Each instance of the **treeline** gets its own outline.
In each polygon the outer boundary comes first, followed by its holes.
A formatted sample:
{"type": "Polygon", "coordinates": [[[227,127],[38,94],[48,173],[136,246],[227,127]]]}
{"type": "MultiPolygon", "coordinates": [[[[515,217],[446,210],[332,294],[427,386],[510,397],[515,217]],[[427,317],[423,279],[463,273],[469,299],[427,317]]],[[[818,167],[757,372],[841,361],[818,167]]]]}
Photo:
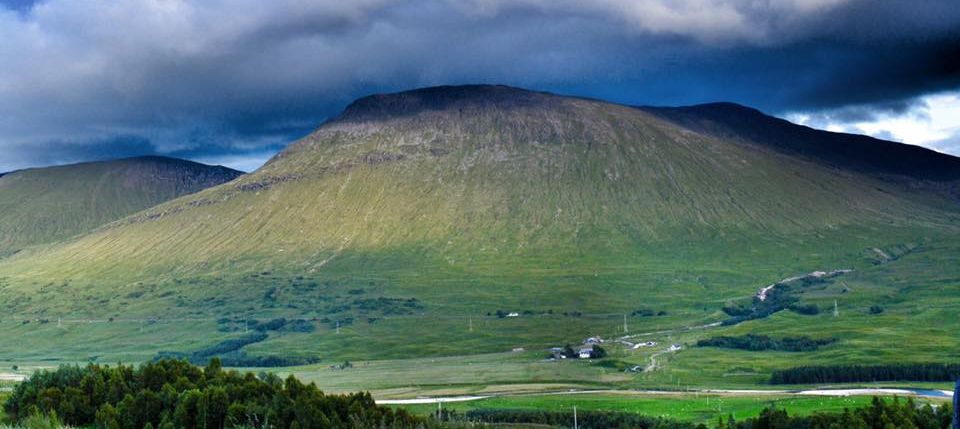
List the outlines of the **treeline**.
{"type": "MultiPolygon", "coordinates": [[[[463,421],[496,424],[512,424],[545,425],[553,427],[574,427],[574,417],[572,411],[559,411],[512,409],[474,409],[461,415],[454,413],[443,416],[445,421],[463,421]]],[[[691,423],[646,416],[634,413],[602,411],[580,411],[577,415],[577,421],[579,428],[586,429],[615,428],[648,429],[694,429],[699,427],[691,423]]]]}
{"type": "Polygon", "coordinates": [[[856,365],[805,366],[773,371],[771,377],[770,384],[802,384],[863,382],[886,381],[951,382],[960,378],[960,364],[930,363],[915,363],[911,364],[873,365],[872,366],[856,365]]]}
{"type": "Polygon", "coordinates": [[[715,347],[756,351],[763,351],[767,350],[797,352],[806,352],[818,350],[819,347],[828,345],[837,341],[837,338],[827,338],[815,339],[805,336],[776,338],[772,338],[766,335],[747,334],[742,336],[719,336],[700,340],[696,343],[698,347],[715,347]]]}
{"type": "Polygon", "coordinates": [[[227,318],[218,319],[218,330],[222,332],[230,332],[251,330],[261,332],[275,331],[278,332],[290,332],[305,333],[314,332],[316,328],[311,321],[300,319],[295,319],[277,318],[266,321],[261,321],[253,319],[227,318]]]}
{"type": "Polygon", "coordinates": [[[890,403],[874,396],[871,406],[853,410],[845,409],[843,413],[824,414],[820,413],[802,417],[790,416],[786,410],[775,408],[764,409],[758,417],[738,422],[731,417],[726,420],[720,419],[714,427],[718,429],[950,429],[953,411],[949,405],[941,405],[935,409],[929,404],[918,406],[911,398],[901,402],[897,397],[890,403]]]}
{"type": "MultiPolygon", "coordinates": [[[[774,407],[765,408],[758,417],[736,420],[733,416],[719,417],[712,426],[640,415],[635,413],[607,411],[582,411],[577,413],[578,427],[585,429],[614,428],[661,429],[790,429],[946,429],[951,426],[952,410],[948,403],[934,408],[928,404],[920,406],[911,399],[887,401],[874,397],[870,406],[853,410],[848,409],[841,413],[817,413],[807,416],[790,416],[786,410],[774,407]]],[[[464,414],[452,413],[442,416],[444,421],[477,422],[496,424],[517,424],[540,425],[555,427],[574,427],[573,411],[522,410],[514,409],[478,409],[468,411],[464,414]]]]}
{"type": "Polygon", "coordinates": [[[232,427],[325,428],[418,428],[435,426],[432,422],[403,411],[377,406],[370,394],[326,395],[313,384],[303,384],[292,376],[283,380],[271,374],[261,379],[250,373],[222,370],[220,362],[215,359],[202,369],[181,360],[165,360],[143,364],[139,367],[125,366],[110,367],[91,364],[85,367],[63,366],[55,371],[39,371],[16,387],[4,405],[5,410],[14,423],[43,414],[70,426],[93,426],[105,429],[153,429],[196,428],[219,429],[232,427]]]}

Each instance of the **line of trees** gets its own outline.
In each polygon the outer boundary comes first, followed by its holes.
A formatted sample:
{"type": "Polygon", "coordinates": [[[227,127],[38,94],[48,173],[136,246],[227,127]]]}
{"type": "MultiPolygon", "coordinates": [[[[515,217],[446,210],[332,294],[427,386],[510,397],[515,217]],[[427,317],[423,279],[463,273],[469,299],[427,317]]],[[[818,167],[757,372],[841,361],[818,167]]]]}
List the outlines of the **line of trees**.
{"type": "Polygon", "coordinates": [[[799,384],[895,381],[940,382],[957,380],[960,376],[960,364],[932,363],[909,363],[907,364],[877,365],[868,366],[862,365],[836,365],[795,367],[782,370],[777,370],[772,373],[770,384],[799,384]]]}
{"type": "MultiPolygon", "coordinates": [[[[911,399],[902,400],[896,398],[889,402],[874,396],[870,406],[853,410],[846,409],[841,413],[817,413],[807,416],[790,416],[786,410],[775,407],[767,407],[756,417],[737,420],[731,415],[726,418],[719,416],[712,428],[719,429],[947,429],[951,426],[952,408],[946,404],[933,408],[930,404],[919,405],[911,399]]],[[[558,411],[511,409],[475,409],[462,414],[449,413],[443,417],[445,421],[464,421],[503,424],[547,425],[553,427],[574,427],[573,411],[558,411]]],[[[580,428],[697,429],[708,429],[707,424],[686,422],[640,415],[635,413],[608,411],[580,411],[577,416],[577,422],[580,428]]]]}
{"type": "Polygon", "coordinates": [[[718,336],[700,340],[696,343],[698,347],[715,347],[759,351],[769,350],[778,351],[803,352],[815,351],[821,347],[834,343],[838,340],[832,337],[828,338],[814,339],[806,336],[775,338],[764,335],[749,334],[741,336],[718,336]]]}
{"type": "MultiPolygon", "coordinates": [[[[572,411],[559,411],[520,409],[491,409],[486,408],[471,410],[463,414],[451,413],[443,417],[445,421],[463,421],[487,423],[491,424],[546,425],[552,427],[574,427],[574,417],[572,411]]],[[[602,411],[579,411],[577,417],[577,423],[580,428],[586,429],[597,428],[675,429],[694,429],[699,427],[695,424],[642,415],[637,413],[602,411]]]]}
{"type": "Polygon", "coordinates": [[[326,395],[314,384],[304,384],[292,376],[284,380],[268,374],[261,379],[251,373],[242,374],[236,371],[223,371],[219,359],[214,359],[202,369],[181,360],[163,360],[144,364],[140,367],[126,366],[109,367],[92,364],[85,367],[63,366],[54,371],[40,371],[16,387],[3,406],[12,421],[19,422],[38,415],[52,416],[70,426],[96,426],[103,429],[186,428],[222,429],[230,427],[327,428],[365,428],[369,427],[412,428],[431,427],[434,423],[403,411],[377,406],[370,394],[326,395]]]}
{"type": "Polygon", "coordinates": [[[870,406],[853,410],[846,409],[841,413],[828,414],[818,413],[808,416],[798,417],[789,415],[786,410],[771,407],[764,409],[758,417],[738,422],[731,417],[726,420],[718,419],[715,429],[950,429],[952,408],[948,405],[939,406],[935,410],[929,403],[919,407],[911,398],[903,401],[896,398],[891,402],[874,397],[870,406]]]}

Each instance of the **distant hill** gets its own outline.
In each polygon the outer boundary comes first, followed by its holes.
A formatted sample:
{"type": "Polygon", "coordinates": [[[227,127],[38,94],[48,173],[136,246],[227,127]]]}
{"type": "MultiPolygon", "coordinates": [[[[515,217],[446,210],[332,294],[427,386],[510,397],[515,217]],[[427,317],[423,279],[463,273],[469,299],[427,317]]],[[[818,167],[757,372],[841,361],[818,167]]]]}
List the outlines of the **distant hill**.
{"type": "Polygon", "coordinates": [[[13,253],[24,247],[66,239],[162,202],[232,180],[242,173],[228,168],[209,166],[179,159],[151,156],[110,161],[94,162],[52,167],[21,170],[0,175],[0,255],[13,253]]]}
{"type": "Polygon", "coordinates": [[[960,232],[960,204],[945,191],[955,185],[957,158],[890,142],[811,130],[742,107],[724,104],[678,108],[639,108],[499,86],[462,86],[433,88],[361,98],[310,135],[286,148],[260,169],[235,180],[151,207],[67,242],[0,261],[0,305],[14,314],[72,314],[122,318],[178,315],[224,328],[228,317],[305,318],[319,331],[282,334],[254,348],[352,356],[509,350],[512,344],[545,344],[619,325],[624,314],[665,314],[655,323],[687,323],[691,320],[719,320],[724,300],[751,296],[757,287],[799,273],[850,266],[865,262],[864,249],[955,238],[960,232]],[[467,332],[467,317],[484,318],[502,309],[523,314],[512,330],[467,332]],[[350,322],[341,337],[326,335],[350,322]]]}

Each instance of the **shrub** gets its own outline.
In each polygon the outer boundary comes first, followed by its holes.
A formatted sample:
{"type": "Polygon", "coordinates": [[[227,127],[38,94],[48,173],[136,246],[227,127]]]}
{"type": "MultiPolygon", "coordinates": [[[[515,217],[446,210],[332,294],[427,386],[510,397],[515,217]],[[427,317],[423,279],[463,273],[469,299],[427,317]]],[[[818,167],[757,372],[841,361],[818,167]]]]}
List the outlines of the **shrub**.
{"type": "Polygon", "coordinates": [[[793,304],[788,307],[788,309],[802,315],[816,315],[820,313],[820,308],[813,304],[793,304]]]}

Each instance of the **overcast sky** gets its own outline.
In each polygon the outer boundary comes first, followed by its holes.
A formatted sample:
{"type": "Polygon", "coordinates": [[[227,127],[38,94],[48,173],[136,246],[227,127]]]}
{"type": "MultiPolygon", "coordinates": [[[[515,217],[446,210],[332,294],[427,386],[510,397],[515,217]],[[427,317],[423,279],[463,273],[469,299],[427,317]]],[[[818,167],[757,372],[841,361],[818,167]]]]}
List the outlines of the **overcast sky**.
{"type": "Polygon", "coordinates": [[[443,84],[496,83],[604,99],[629,104],[678,105],[730,100],[815,127],[874,135],[960,155],[960,8],[955,0],[337,0],[103,0],[0,0],[0,170],[145,154],[163,154],[252,170],[288,143],[304,135],[360,95],[443,84]]]}

